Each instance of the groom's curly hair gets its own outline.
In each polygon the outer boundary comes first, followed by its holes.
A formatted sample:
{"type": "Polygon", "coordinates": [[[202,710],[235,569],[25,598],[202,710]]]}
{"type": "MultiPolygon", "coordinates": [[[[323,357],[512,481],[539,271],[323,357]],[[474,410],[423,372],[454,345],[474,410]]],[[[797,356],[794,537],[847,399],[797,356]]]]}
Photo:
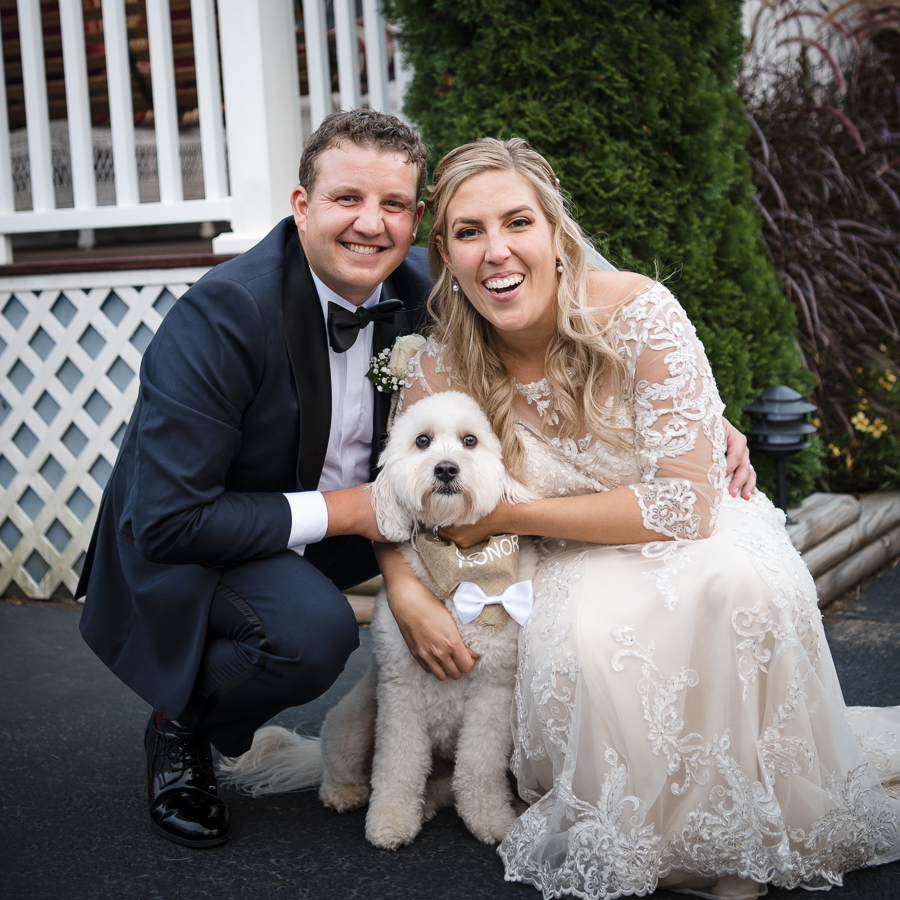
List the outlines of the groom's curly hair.
{"type": "Polygon", "coordinates": [[[349,111],[333,113],[325,117],[317,130],[309,137],[304,148],[299,169],[299,184],[311,195],[318,174],[316,161],[323,152],[347,142],[382,152],[405,153],[409,164],[417,168],[417,197],[421,197],[425,189],[427,177],[427,149],[415,131],[396,116],[369,109],[358,109],[349,111]]]}

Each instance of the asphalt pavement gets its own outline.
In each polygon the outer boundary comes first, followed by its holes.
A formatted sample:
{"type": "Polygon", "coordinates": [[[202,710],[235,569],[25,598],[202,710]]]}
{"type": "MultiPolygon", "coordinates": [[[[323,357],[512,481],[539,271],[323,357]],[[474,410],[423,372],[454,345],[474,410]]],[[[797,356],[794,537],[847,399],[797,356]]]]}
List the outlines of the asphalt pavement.
{"type": "MultiPolygon", "coordinates": [[[[321,900],[540,900],[534,888],[504,882],[502,865],[494,849],[476,841],[453,811],[443,810],[410,847],[393,853],[377,850],[364,840],[364,812],[339,815],[323,808],[314,791],[257,799],[224,790],[232,815],[232,838],[220,848],[193,851],[166,841],[151,830],[147,816],[142,735],[150,709],[115,678],[84,645],[77,628],[80,610],[56,604],[0,602],[0,899],[15,900],[158,900],[206,898],[248,900],[277,896],[321,900]]],[[[900,705],[900,566],[883,572],[863,593],[858,603],[826,610],[828,636],[848,705],[900,705]]],[[[362,627],[362,645],[335,686],[317,702],[283,713],[276,722],[315,734],[327,709],[363,674],[369,650],[369,631],[362,627]]],[[[897,900],[900,896],[900,863],[847,874],[844,887],[832,891],[833,900],[897,900]]],[[[808,900],[807,892],[772,890],[767,895],[775,900],[808,900]]],[[[655,900],[675,900],[679,895],[657,890],[655,900]]]]}

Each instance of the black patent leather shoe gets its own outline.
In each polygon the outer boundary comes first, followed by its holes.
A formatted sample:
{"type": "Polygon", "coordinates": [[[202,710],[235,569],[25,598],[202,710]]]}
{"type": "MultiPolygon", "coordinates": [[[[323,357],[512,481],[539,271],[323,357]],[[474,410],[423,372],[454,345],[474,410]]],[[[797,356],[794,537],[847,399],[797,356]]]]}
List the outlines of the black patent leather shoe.
{"type": "Polygon", "coordinates": [[[145,747],[147,759],[149,808],[152,827],[160,834],[170,840],[188,847],[205,848],[222,844],[228,839],[229,817],[228,809],[220,799],[209,742],[198,735],[161,733],[157,728],[152,714],[145,733],[145,747]]]}

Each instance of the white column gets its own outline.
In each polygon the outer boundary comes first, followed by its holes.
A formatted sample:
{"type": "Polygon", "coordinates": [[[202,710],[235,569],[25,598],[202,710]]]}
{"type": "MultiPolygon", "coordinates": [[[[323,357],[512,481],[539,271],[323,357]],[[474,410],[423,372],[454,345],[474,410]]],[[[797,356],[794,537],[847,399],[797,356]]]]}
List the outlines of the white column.
{"type": "Polygon", "coordinates": [[[408,66],[407,61],[395,37],[394,48],[395,83],[397,109],[392,111],[397,115],[404,119],[404,121],[409,121],[403,113],[403,107],[405,100],[406,91],[413,76],[413,72],[412,68],[408,66]]]}
{"type": "Polygon", "coordinates": [[[331,110],[331,95],[330,72],[325,10],[324,0],[303,0],[304,37],[306,54],[310,104],[311,125],[313,132],[331,110]]]}
{"type": "Polygon", "coordinates": [[[338,70],[340,101],[341,110],[358,109],[361,104],[359,66],[359,51],[356,33],[355,0],[334,0],[334,9],[338,70]]]}
{"type": "MultiPolygon", "coordinates": [[[[14,210],[14,197],[8,123],[8,112],[6,96],[5,67],[0,63],[0,214],[11,214],[14,210]]],[[[6,234],[0,234],[0,265],[11,263],[13,259],[11,243],[11,238],[6,234]]],[[[2,47],[2,31],[0,31],[0,47],[2,47]]]]}
{"type": "Polygon", "coordinates": [[[30,168],[32,207],[34,211],[47,211],[55,209],[46,79],[44,61],[40,0],[17,0],[18,15],[30,168]]]}
{"type": "Polygon", "coordinates": [[[363,0],[364,23],[366,54],[366,68],[369,104],[371,108],[385,113],[390,111],[390,100],[388,88],[388,69],[385,27],[384,21],[379,12],[379,0],[363,0]]]}
{"type": "Polygon", "coordinates": [[[83,17],[81,0],[59,0],[68,125],[68,136],[73,184],[74,204],[76,209],[92,208],[96,206],[96,189],[94,172],[90,106],[83,17]]]}
{"type": "Polygon", "coordinates": [[[183,192],[172,38],[169,0],[152,0],[146,4],[146,10],[150,59],[160,201],[164,203],[180,202],[183,198],[183,192]]]}
{"type": "Polygon", "coordinates": [[[225,136],[222,115],[222,101],[214,0],[192,0],[191,7],[195,65],[198,98],[205,199],[221,199],[228,196],[228,188],[225,151],[225,136]]]}
{"type": "Polygon", "coordinates": [[[109,100],[110,122],[116,192],[116,205],[120,207],[139,205],[139,196],[134,129],[134,120],[129,62],[124,0],[102,0],[102,15],[109,100]]]}
{"type": "Polygon", "coordinates": [[[290,214],[289,195],[296,183],[301,149],[299,86],[292,0],[219,0],[219,17],[228,147],[228,164],[233,205],[232,232],[220,235],[212,242],[215,253],[238,253],[250,248],[282,218],[290,214]]]}

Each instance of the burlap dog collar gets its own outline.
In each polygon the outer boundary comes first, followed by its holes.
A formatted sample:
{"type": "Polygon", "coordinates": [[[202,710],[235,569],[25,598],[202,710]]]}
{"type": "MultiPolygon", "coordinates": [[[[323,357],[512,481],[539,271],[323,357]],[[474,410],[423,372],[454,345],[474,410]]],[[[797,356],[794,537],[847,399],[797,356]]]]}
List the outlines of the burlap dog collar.
{"type": "MultiPolygon", "coordinates": [[[[496,535],[463,551],[451,542],[435,540],[430,533],[419,533],[414,540],[415,549],[438,594],[445,598],[451,598],[461,582],[466,581],[477,585],[487,597],[496,597],[500,595],[516,582],[519,568],[519,536],[510,534],[496,535]]],[[[496,630],[503,630],[511,616],[500,604],[486,605],[474,621],[478,624],[496,630]]]]}

